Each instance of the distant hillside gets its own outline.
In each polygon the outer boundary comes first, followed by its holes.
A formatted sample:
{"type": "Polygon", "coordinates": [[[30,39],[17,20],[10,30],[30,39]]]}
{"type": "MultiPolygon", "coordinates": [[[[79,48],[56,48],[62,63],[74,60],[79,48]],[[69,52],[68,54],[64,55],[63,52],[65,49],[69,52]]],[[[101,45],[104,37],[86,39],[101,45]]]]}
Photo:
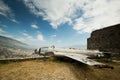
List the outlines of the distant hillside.
{"type": "Polygon", "coordinates": [[[2,47],[15,48],[15,49],[18,48],[27,48],[28,45],[19,41],[8,37],[2,36],[0,36],[0,44],[2,47]]]}
{"type": "Polygon", "coordinates": [[[3,36],[0,36],[0,58],[4,57],[2,58],[12,57],[14,57],[18,56],[16,57],[20,56],[24,56],[29,54],[30,50],[30,49],[29,45],[26,44],[17,40],[7,37],[3,36]]]}

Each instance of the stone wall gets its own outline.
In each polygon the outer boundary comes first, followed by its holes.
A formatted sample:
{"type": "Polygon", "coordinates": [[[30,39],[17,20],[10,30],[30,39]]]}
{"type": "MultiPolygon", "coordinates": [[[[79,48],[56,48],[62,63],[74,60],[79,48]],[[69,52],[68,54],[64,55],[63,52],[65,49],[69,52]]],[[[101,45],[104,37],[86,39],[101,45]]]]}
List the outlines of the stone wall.
{"type": "Polygon", "coordinates": [[[91,33],[91,37],[87,39],[87,49],[97,49],[102,51],[113,52],[120,53],[120,24],[119,24],[117,25],[116,25],[108,27],[94,31],[91,33]]]}

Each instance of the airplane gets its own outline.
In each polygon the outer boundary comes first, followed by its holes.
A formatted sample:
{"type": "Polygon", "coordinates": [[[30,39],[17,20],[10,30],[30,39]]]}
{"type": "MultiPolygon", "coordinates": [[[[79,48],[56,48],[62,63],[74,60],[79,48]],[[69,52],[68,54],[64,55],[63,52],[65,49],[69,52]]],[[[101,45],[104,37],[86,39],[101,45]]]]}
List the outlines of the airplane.
{"type": "Polygon", "coordinates": [[[63,57],[61,56],[66,57],[67,57],[72,59],[83,63],[88,65],[93,66],[100,68],[109,68],[113,69],[114,68],[103,63],[95,61],[96,60],[92,60],[93,57],[98,57],[96,58],[104,57],[104,53],[99,51],[100,50],[84,50],[73,48],[55,48],[55,46],[50,46],[52,47],[41,47],[37,49],[36,48],[34,54],[37,54],[41,56],[46,56],[44,57],[48,56],[51,57],[52,56],[63,57]]]}

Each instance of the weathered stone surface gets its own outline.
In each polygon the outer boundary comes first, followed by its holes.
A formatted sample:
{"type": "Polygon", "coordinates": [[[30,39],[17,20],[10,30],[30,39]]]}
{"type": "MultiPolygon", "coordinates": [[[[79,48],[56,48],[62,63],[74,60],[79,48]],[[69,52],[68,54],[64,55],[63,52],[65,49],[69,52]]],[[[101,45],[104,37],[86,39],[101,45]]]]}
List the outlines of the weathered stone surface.
{"type": "Polygon", "coordinates": [[[91,37],[87,39],[87,49],[98,49],[99,50],[111,52],[120,53],[120,24],[118,24],[113,26],[112,26],[101,29],[94,31],[91,33],[91,37]]]}

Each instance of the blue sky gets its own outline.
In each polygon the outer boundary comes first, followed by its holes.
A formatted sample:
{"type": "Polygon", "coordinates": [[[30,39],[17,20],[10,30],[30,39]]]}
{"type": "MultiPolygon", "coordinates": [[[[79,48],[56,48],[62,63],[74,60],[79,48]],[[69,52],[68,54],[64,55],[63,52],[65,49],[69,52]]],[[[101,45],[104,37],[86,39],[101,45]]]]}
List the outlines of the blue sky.
{"type": "Polygon", "coordinates": [[[70,0],[0,0],[0,35],[1,35],[13,38],[31,45],[36,46],[34,47],[47,46],[54,45],[58,47],[73,47],[86,48],[87,44],[87,39],[90,35],[90,33],[94,30],[106,27],[111,25],[118,24],[120,23],[120,15],[119,17],[120,11],[120,5],[119,7],[120,1],[118,0],[70,0]]]}

